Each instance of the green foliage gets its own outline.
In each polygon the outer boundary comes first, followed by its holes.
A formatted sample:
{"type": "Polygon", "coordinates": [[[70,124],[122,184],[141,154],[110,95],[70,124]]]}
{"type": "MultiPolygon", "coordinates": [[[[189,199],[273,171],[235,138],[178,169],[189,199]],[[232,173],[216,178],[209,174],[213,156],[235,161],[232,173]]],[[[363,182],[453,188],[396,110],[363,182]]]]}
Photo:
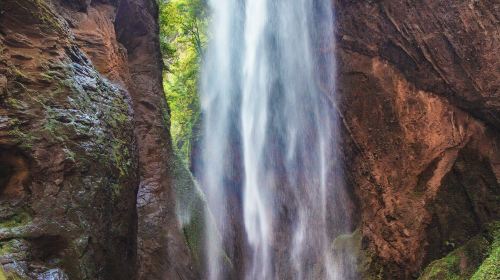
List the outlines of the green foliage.
{"type": "Polygon", "coordinates": [[[434,262],[427,268],[423,274],[419,279],[458,279],[465,279],[465,277],[461,277],[460,268],[460,257],[456,254],[453,253],[439,260],[434,262]]]}
{"type": "Polygon", "coordinates": [[[418,280],[427,280],[440,279],[452,280],[470,279],[474,280],[485,279],[500,279],[500,269],[497,267],[500,262],[500,223],[496,222],[488,226],[485,233],[479,234],[471,239],[462,246],[456,249],[443,258],[432,262],[424,271],[418,280]]]}
{"type": "Polygon", "coordinates": [[[493,235],[492,233],[493,241],[490,254],[484,262],[483,262],[479,268],[474,274],[471,279],[472,280],[492,279],[499,280],[500,278],[500,222],[499,222],[491,226],[492,227],[493,235]]]}
{"type": "Polygon", "coordinates": [[[193,130],[200,118],[200,110],[198,92],[198,81],[201,58],[206,42],[206,28],[208,20],[206,0],[174,0],[166,1],[162,0],[160,4],[160,37],[163,60],[166,67],[164,75],[164,88],[171,113],[171,130],[174,146],[180,154],[184,161],[188,162],[192,144],[196,139],[193,130]]]}

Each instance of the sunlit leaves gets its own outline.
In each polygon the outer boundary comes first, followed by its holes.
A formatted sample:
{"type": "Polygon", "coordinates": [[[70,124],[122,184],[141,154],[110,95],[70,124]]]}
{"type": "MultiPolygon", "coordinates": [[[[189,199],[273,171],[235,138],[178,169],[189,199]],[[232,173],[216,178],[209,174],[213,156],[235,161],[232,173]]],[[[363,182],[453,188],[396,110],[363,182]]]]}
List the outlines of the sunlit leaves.
{"type": "Polygon", "coordinates": [[[192,130],[199,120],[200,114],[198,92],[198,77],[202,54],[206,43],[206,28],[208,19],[205,0],[169,0],[171,1],[160,1],[160,39],[163,58],[166,70],[164,74],[164,87],[171,112],[171,132],[174,145],[184,160],[189,161],[189,156],[192,144],[196,140],[192,130]]]}

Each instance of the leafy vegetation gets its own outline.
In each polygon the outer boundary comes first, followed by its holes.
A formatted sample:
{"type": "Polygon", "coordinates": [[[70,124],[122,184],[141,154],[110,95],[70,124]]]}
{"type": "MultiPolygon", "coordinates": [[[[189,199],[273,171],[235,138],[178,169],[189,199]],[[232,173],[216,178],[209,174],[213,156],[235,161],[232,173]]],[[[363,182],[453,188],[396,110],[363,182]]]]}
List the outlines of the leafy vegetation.
{"type": "Polygon", "coordinates": [[[202,54],[206,44],[206,29],[208,21],[208,17],[206,0],[160,0],[160,34],[161,47],[165,66],[164,79],[164,88],[171,113],[171,132],[174,146],[184,161],[188,163],[191,148],[198,135],[193,131],[200,118],[200,110],[198,92],[198,80],[202,54]]]}
{"type": "Polygon", "coordinates": [[[200,121],[200,111],[198,85],[201,61],[207,40],[206,29],[208,23],[207,0],[159,0],[160,14],[160,41],[165,68],[163,82],[166,97],[170,110],[170,118],[171,132],[174,148],[177,153],[174,168],[175,187],[177,202],[177,213],[181,220],[185,237],[189,247],[195,259],[197,266],[201,267],[202,244],[205,213],[205,205],[203,194],[198,189],[188,169],[180,161],[188,166],[192,147],[198,137],[196,127],[200,121]]]}

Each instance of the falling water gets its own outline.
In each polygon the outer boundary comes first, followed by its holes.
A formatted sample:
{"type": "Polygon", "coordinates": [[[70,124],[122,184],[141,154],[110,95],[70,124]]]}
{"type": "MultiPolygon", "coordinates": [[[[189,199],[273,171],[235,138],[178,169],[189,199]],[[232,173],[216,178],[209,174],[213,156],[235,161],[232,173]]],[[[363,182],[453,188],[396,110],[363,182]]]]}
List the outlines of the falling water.
{"type": "Polygon", "coordinates": [[[332,240],[345,224],[338,212],[341,207],[335,204],[336,189],[342,186],[337,159],[337,119],[333,109],[334,97],[333,18],[331,0],[210,0],[212,19],[210,32],[211,42],[205,55],[201,84],[204,125],[200,175],[210,211],[208,215],[206,243],[207,277],[211,279],[225,279],[230,274],[225,267],[239,267],[238,275],[247,279],[342,279],[343,272],[332,252],[332,240]],[[239,266],[230,261],[239,258],[239,266]],[[238,226],[244,234],[238,236],[238,226]],[[237,252],[230,248],[244,248],[237,252]]]}

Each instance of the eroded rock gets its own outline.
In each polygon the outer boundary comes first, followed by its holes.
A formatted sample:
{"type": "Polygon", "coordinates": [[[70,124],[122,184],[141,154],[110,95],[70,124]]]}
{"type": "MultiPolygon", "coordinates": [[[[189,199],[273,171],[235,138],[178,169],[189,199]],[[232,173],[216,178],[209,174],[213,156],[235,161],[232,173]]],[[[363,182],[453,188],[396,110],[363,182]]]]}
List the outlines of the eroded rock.
{"type": "Polygon", "coordinates": [[[498,51],[499,41],[497,20],[494,16],[497,7],[489,1],[460,2],[450,1],[336,1],[338,47],[337,51],[339,107],[343,120],[347,178],[358,197],[360,227],[363,249],[371,259],[364,268],[366,277],[386,279],[415,279],[429,262],[442,257],[480,232],[486,224],[500,218],[500,186],[498,102],[498,51]]]}

